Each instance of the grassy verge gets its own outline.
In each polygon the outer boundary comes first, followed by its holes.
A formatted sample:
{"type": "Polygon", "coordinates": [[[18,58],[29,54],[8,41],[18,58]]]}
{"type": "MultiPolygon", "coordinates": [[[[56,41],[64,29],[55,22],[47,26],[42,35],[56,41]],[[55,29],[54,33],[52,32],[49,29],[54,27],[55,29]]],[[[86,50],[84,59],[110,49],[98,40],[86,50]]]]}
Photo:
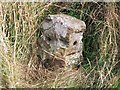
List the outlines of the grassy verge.
{"type": "Polygon", "coordinates": [[[120,77],[119,68],[120,70],[119,64],[120,56],[119,58],[120,46],[119,42],[120,20],[120,3],[24,3],[1,3],[0,6],[0,43],[0,87],[51,87],[55,88],[62,87],[99,87],[116,88],[120,88],[120,77]],[[84,53],[83,51],[84,58],[80,70],[76,71],[68,71],[59,73],[55,72],[54,73],[46,70],[41,69],[40,65],[37,61],[36,52],[36,42],[39,37],[41,32],[40,29],[40,25],[43,19],[49,14],[55,14],[57,13],[62,13],[67,14],[82,20],[86,22],[87,28],[83,38],[84,48],[84,53]]]}

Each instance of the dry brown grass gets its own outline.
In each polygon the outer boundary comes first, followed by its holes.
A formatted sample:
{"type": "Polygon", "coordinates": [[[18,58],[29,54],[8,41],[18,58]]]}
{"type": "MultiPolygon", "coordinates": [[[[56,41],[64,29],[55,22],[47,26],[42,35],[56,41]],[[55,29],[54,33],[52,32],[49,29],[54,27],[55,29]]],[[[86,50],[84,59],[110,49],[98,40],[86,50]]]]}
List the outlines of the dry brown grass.
{"type": "MultiPolygon", "coordinates": [[[[96,24],[96,30],[94,33],[100,32],[99,35],[99,56],[94,57],[97,59],[97,60],[94,65],[90,59],[91,58],[87,58],[87,59],[89,63],[85,64],[82,64],[79,70],[63,71],[58,73],[58,71],[54,72],[47,70],[42,68],[41,64],[37,61],[36,50],[37,46],[36,45],[36,41],[38,37],[39,30],[40,24],[44,18],[44,17],[50,13],[53,13],[53,4],[58,8],[59,6],[60,10],[62,10],[64,6],[61,7],[58,3],[58,5],[54,3],[24,3],[22,2],[18,3],[0,3],[0,40],[3,40],[3,42],[0,41],[0,87],[16,87],[14,88],[27,87],[31,88],[40,87],[52,87],[50,88],[66,87],[112,87],[117,81],[120,77],[119,76],[119,71],[115,72],[114,69],[119,60],[116,56],[117,56],[118,52],[117,36],[120,29],[120,22],[119,20],[120,16],[118,13],[119,11],[118,6],[116,3],[112,3],[100,4],[100,9],[103,9],[104,13],[103,18],[104,16],[104,20],[102,22],[102,26],[98,24],[96,24]],[[8,49],[6,53],[4,49],[8,49]],[[1,49],[1,46],[5,48],[1,49]],[[101,7],[104,6],[104,8],[101,7]]],[[[80,9],[81,15],[87,15],[88,17],[93,19],[93,21],[100,22],[100,20],[97,20],[98,18],[95,13],[97,13],[97,10],[94,10],[89,13],[88,13],[86,8],[87,6],[89,10],[89,3],[82,3],[81,11],[80,9]]],[[[70,9],[66,6],[65,5],[66,9],[73,10],[75,9],[70,9]]],[[[94,38],[93,43],[94,41],[97,38],[94,38]]],[[[89,36],[89,33],[86,34],[89,36]]],[[[89,21],[88,19],[88,23],[89,25],[89,21]]],[[[93,29],[95,28],[91,26],[93,29]]],[[[89,48],[89,44],[88,47],[86,48],[89,48]]]]}

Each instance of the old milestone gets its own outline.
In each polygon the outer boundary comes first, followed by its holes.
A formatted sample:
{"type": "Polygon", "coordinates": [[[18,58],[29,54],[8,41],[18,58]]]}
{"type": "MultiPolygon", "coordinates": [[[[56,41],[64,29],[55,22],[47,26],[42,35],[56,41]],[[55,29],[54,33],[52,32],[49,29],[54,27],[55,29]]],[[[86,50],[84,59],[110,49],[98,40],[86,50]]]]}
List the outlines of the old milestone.
{"type": "Polygon", "coordinates": [[[83,44],[82,42],[83,34],[86,29],[86,27],[85,22],[74,17],[63,14],[58,14],[54,15],[48,15],[42,23],[41,29],[42,27],[42,34],[40,38],[38,40],[38,55],[43,66],[44,67],[50,70],[56,70],[54,69],[64,68],[69,69],[78,68],[82,59],[82,52],[83,44]]]}

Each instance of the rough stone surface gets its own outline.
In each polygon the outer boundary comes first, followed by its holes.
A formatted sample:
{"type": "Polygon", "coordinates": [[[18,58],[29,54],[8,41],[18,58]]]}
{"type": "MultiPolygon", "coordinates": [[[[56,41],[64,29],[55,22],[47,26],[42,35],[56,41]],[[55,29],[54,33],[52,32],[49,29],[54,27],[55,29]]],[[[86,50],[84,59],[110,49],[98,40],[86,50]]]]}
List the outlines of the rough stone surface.
{"type": "Polygon", "coordinates": [[[43,21],[42,26],[43,31],[41,36],[39,40],[38,38],[38,56],[40,59],[44,67],[50,69],[57,69],[62,67],[66,68],[65,67],[69,69],[78,67],[82,58],[82,50],[83,44],[82,42],[83,34],[86,28],[86,26],[84,22],[74,17],[63,14],[58,14],[54,15],[50,15],[43,21]]]}

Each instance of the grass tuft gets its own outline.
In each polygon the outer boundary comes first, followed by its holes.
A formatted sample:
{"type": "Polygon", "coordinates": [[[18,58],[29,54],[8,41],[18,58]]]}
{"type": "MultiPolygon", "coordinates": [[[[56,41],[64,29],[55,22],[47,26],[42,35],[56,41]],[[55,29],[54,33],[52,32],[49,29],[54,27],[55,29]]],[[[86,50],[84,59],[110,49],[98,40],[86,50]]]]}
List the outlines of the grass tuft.
{"type": "Polygon", "coordinates": [[[65,3],[60,2],[52,3],[43,3],[17,2],[12,3],[0,3],[0,87],[19,88],[23,87],[25,88],[29,87],[30,88],[41,87],[48,88],[52,88],[67,87],[65,88],[74,87],[79,87],[86,88],[84,87],[103,88],[101,87],[108,88],[120,88],[120,75],[119,71],[120,57],[119,55],[120,51],[120,45],[119,40],[120,32],[119,34],[120,28],[120,3],[96,3],[90,2],[80,3],[82,2],[77,3],[73,3],[69,2],[65,3]],[[85,21],[87,28],[84,34],[83,42],[84,44],[84,48],[83,53],[84,59],[79,70],[75,71],[74,70],[70,71],[63,71],[58,74],[58,71],[54,72],[48,71],[50,70],[43,69],[41,65],[38,61],[37,52],[37,46],[36,42],[40,37],[42,31],[40,28],[41,23],[48,14],[57,14],[62,13],[67,14],[82,20],[85,21]]]}

